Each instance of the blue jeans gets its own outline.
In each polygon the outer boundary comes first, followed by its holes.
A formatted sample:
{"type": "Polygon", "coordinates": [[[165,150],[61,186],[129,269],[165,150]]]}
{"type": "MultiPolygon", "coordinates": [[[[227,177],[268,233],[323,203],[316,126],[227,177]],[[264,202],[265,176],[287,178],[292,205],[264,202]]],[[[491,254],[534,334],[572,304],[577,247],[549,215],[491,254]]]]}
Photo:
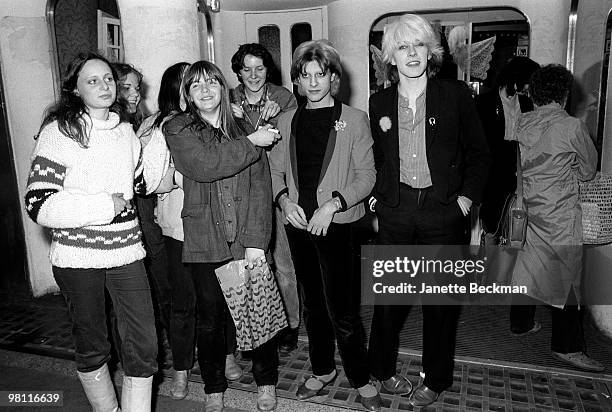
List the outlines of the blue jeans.
{"type": "Polygon", "coordinates": [[[157,371],[157,342],[153,309],[149,284],[142,260],[119,267],[103,269],[60,268],[53,266],[54,277],[65,299],[72,323],[72,332],[75,343],[75,356],[78,372],[90,372],[98,369],[109,361],[111,347],[108,336],[105,307],[105,288],[108,289],[117,318],[118,330],[122,342],[121,355],[123,366],[126,376],[137,377],[150,377],[157,371]]]}
{"type": "Polygon", "coordinates": [[[284,306],[288,322],[290,328],[295,329],[299,327],[300,321],[300,302],[298,292],[296,274],[292,259],[286,232],[282,219],[282,211],[275,209],[276,217],[273,245],[272,251],[274,263],[274,271],[280,293],[284,306]]]}

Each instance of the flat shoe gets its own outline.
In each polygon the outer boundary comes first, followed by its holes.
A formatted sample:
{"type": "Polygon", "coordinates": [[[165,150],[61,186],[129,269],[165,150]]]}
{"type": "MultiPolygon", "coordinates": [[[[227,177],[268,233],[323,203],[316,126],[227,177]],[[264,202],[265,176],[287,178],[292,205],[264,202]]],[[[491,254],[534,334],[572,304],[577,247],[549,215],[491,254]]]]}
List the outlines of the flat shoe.
{"type": "Polygon", "coordinates": [[[178,371],[174,371],[174,374],[172,384],[171,393],[172,399],[179,400],[183,399],[187,396],[188,392],[188,382],[189,370],[180,370],[178,371]]]}
{"type": "Polygon", "coordinates": [[[517,336],[515,337],[520,337],[529,335],[534,334],[540,331],[542,327],[541,323],[537,321],[535,321],[533,327],[529,330],[525,332],[512,332],[511,330],[512,335],[517,336]]]}
{"type": "Polygon", "coordinates": [[[224,408],[224,393],[216,393],[206,394],[206,396],[204,412],[222,412],[224,408]]]}
{"type": "Polygon", "coordinates": [[[409,394],[412,390],[412,385],[410,381],[401,375],[398,374],[386,380],[381,381],[381,385],[387,393],[395,395],[405,395],[409,394]]]}
{"type": "Polygon", "coordinates": [[[298,388],[296,392],[296,396],[298,400],[304,400],[309,399],[320,394],[320,393],[325,387],[334,382],[338,375],[336,371],[335,376],[327,382],[314,375],[312,375],[305,380],[298,388]],[[322,384],[322,387],[318,389],[311,389],[306,386],[306,382],[310,379],[314,379],[322,384]]]}
{"type": "Polygon", "coordinates": [[[435,402],[439,397],[439,393],[436,392],[428,388],[424,385],[420,385],[412,394],[409,399],[410,404],[415,407],[423,407],[431,404],[435,402]]]}
{"type": "Polygon", "coordinates": [[[360,396],[360,402],[363,407],[367,410],[369,411],[373,411],[377,412],[381,411],[382,400],[380,396],[381,395],[377,393],[375,396],[370,397],[366,397],[360,396]]]}
{"type": "Polygon", "coordinates": [[[257,409],[259,411],[274,411],[277,403],[275,387],[274,385],[265,385],[261,386],[258,386],[257,409]]]}
{"type": "Polygon", "coordinates": [[[226,355],[225,369],[224,373],[227,380],[231,381],[235,381],[240,379],[243,375],[243,371],[241,367],[235,362],[235,358],[233,354],[229,354],[231,355],[226,355]]]}
{"type": "Polygon", "coordinates": [[[602,372],[605,370],[605,366],[599,362],[591,358],[583,352],[563,353],[555,352],[551,352],[552,356],[577,368],[588,371],[595,372],[602,372]]]}

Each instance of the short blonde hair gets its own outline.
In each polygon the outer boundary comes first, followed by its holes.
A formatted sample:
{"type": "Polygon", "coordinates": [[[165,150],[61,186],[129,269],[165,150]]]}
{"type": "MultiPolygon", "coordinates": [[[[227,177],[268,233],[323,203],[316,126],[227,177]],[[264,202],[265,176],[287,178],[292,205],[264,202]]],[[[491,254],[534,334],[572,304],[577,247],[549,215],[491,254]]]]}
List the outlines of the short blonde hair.
{"type": "Polygon", "coordinates": [[[443,59],[444,50],[440,43],[439,36],[428,21],[419,15],[411,14],[405,14],[395,21],[386,25],[382,42],[383,62],[390,64],[393,53],[397,50],[400,45],[404,44],[410,39],[417,39],[425,44],[432,56],[428,63],[428,76],[434,75],[441,63],[443,59]]]}
{"type": "Polygon", "coordinates": [[[290,72],[292,81],[295,82],[304,71],[308,63],[313,61],[318,63],[321,68],[324,72],[329,70],[331,74],[335,74],[334,78],[331,85],[331,93],[333,97],[340,89],[340,81],[342,74],[342,68],[339,53],[331,44],[328,40],[322,39],[320,40],[314,40],[305,42],[299,45],[294,52],[290,72]]]}

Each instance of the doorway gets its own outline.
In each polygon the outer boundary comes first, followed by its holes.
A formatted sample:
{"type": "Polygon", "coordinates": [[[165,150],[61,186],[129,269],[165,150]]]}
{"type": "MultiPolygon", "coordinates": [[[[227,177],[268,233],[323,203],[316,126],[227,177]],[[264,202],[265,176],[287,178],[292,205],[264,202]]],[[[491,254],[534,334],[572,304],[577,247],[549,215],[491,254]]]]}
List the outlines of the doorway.
{"type": "Polygon", "coordinates": [[[1,72],[0,75],[0,182],[3,182],[0,186],[0,250],[3,256],[3,268],[0,278],[0,292],[7,293],[26,293],[29,289],[27,275],[26,249],[24,232],[21,214],[24,208],[18,193],[14,158],[12,149],[7,120],[6,106],[1,72]]]}

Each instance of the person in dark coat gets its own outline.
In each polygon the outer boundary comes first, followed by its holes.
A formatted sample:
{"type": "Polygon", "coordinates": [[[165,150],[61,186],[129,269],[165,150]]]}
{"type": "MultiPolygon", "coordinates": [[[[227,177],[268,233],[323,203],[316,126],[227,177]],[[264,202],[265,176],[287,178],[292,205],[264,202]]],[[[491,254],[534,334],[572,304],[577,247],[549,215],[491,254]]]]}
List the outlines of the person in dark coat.
{"type": "MultiPolygon", "coordinates": [[[[371,96],[369,105],[376,169],[376,184],[368,203],[371,210],[376,212],[379,224],[378,243],[385,245],[461,245],[467,243],[466,218],[473,203],[481,201],[489,165],[489,156],[485,137],[468,86],[455,80],[439,80],[431,78],[442,58],[443,51],[437,35],[428,21],[419,16],[407,14],[387,26],[383,38],[383,60],[397,67],[400,82],[371,96]]],[[[441,392],[452,385],[456,327],[459,313],[459,306],[423,305],[423,383],[410,395],[410,404],[423,407],[436,401],[441,392]]],[[[369,348],[371,371],[388,392],[402,394],[411,391],[411,383],[396,372],[396,366],[399,335],[410,306],[377,304],[374,309],[369,348]]]]}
{"type": "Polygon", "coordinates": [[[540,67],[537,63],[526,57],[514,57],[503,67],[497,79],[495,87],[489,91],[476,97],[476,104],[478,112],[486,137],[492,160],[480,210],[480,215],[485,233],[492,235],[496,232],[507,197],[516,190],[516,162],[517,142],[504,140],[505,129],[503,108],[498,89],[504,87],[510,95],[517,94],[522,113],[533,111],[533,104],[527,94],[530,76],[540,67]]]}

